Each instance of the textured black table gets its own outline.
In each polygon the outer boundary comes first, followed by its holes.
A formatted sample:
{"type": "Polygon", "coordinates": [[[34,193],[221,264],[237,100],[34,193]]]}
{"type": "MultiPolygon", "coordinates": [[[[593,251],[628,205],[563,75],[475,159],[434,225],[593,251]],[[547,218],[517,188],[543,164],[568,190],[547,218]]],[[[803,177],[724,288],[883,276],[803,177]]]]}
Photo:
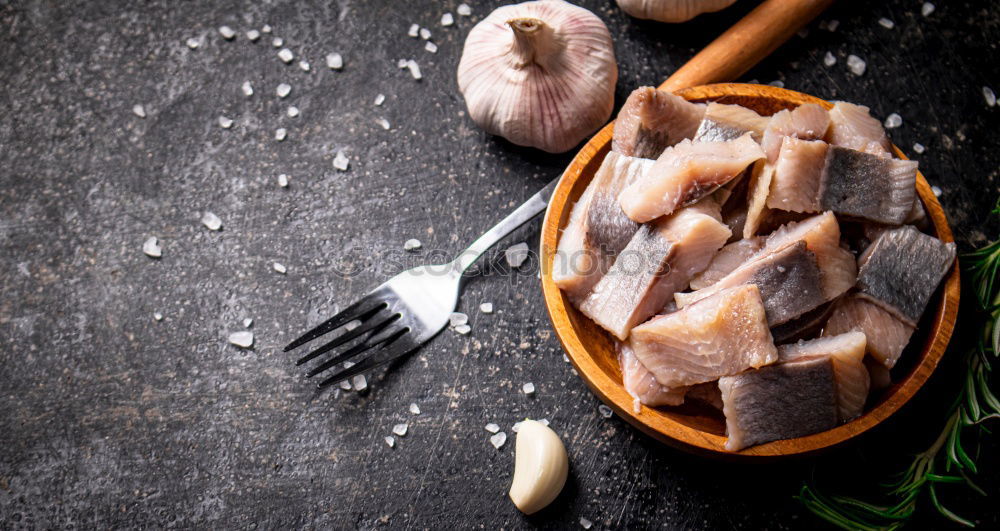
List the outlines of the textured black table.
{"type": "MultiPolygon", "coordinates": [[[[68,2],[16,1],[0,3],[0,429],[0,527],[321,527],[462,528],[574,527],[582,516],[601,528],[797,528],[816,524],[791,497],[812,469],[832,487],[870,485],[869,471],[924,446],[939,431],[939,412],[953,397],[953,355],[914,405],[856,444],[822,458],[763,466],[735,466],[698,459],[663,447],[616,418],[601,418],[597,402],[564,361],[545,314],[533,261],[512,273],[499,261],[469,282],[463,302],[474,330],[467,337],[448,331],[388,375],[375,374],[365,393],[316,393],[279,345],[401,268],[424,262],[436,250],[455,252],[561,171],[570,158],[521,149],[484,134],[466,117],[454,74],[465,35],[497,2],[470,2],[475,13],[446,28],[438,22],[458,1],[68,2]],[[506,497],[512,468],[514,422],[527,416],[550,419],[571,454],[571,480],[554,506],[529,519],[520,515],[506,497]],[[270,34],[251,44],[243,33],[266,24],[313,67],[308,73],[279,61],[270,34]],[[429,27],[440,50],[432,55],[405,34],[412,22],[429,27]],[[242,351],[226,341],[252,317],[255,347],[242,351]],[[511,437],[499,451],[489,444],[488,422],[497,422],[511,437]],[[140,251],[148,236],[161,238],[164,257],[155,261],[140,251]],[[223,219],[223,231],[210,233],[198,220],[206,209],[223,219]],[[425,76],[418,83],[395,64],[412,57],[425,76]],[[401,421],[410,429],[391,449],[382,440],[401,421]],[[322,58],[334,50],[344,55],[343,71],[329,71],[322,58]],[[351,158],[346,173],[331,166],[339,149],[351,158]],[[224,23],[239,31],[229,43],[215,29],[224,23]],[[401,251],[409,237],[425,245],[417,254],[401,251]],[[280,82],[293,86],[287,100],[274,96],[280,82]],[[220,114],[236,120],[228,131],[216,124],[220,114]],[[239,88],[249,79],[256,93],[248,99],[239,88]],[[276,186],[279,173],[290,175],[290,188],[276,186]],[[493,315],[478,312],[480,302],[493,302],[493,315]],[[278,127],[288,128],[287,141],[273,140],[278,127]],[[275,260],[288,266],[286,276],[271,270],[275,260]],[[525,382],[535,383],[534,397],[520,392],[525,382]],[[296,119],[285,115],[290,104],[302,110],[296,119]]],[[[980,87],[1000,88],[997,64],[1000,16],[986,1],[940,1],[932,16],[921,17],[919,0],[840,3],[821,19],[840,21],[833,33],[815,24],[746,76],[829,98],[867,103],[879,117],[898,111],[904,124],[890,133],[936,185],[965,250],[998,234],[986,213],[998,194],[997,109],[986,106],[980,87]],[[864,76],[849,74],[844,63],[852,52],[868,61],[864,76]],[[823,66],[827,50],[838,58],[835,67],[823,66]],[[893,30],[876,24],[883,15],[896,23],[893,30]],[[918,157],[910,148],[916,141],[928,149],[918,157]]],[[[633,21],[606,0],[583,1],[610,26],[620,67],[618,103],[637,85],[655,85],[754,5],[752,0],[680,27],[633,21]]],[[[948,502],[986,528],[996,527],[1000,437],[983,446],[981,485],[995,496],[986,500],[961,491],[948,502]]],[[[509,240],[537,245],[537,221],[509,240]]],[[[942,522],[925,509],[921,523],[939,527],[942,522]]]]}

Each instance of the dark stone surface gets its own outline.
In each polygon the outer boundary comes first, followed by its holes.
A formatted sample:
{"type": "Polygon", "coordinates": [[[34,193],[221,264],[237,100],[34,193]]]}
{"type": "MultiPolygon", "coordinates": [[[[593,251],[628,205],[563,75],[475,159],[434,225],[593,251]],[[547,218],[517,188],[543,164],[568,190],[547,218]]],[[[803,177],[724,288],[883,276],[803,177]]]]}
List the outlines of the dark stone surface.
{"type": "MultiPolygon", "coordinates": [[[[600,418],[596,401],[566,363],[547,322],[534,269],[472,278],[461,306],[471,315],[471,336],[445,332],[389,375],[375,375],[368,393],[316,393],[278,346],[399,269],[425,261],[432,249],[456,251],[560,172],[572,155],[542,155],[485,135],[466,118],[454,75],[465,34],[496,2],[471,2],[475,15],[445,29],[437,22],[457,1],[68,2],[0,1],[0,393],[0,527],[381,527],[427,529],[450,527],[573,527],[582,515],[599,527],[740,529],[809,527],[816,523],[791,497],[815,464],[833,485],[869,485],[867,471],[922,447],[934,434],[956,386],[948,362],[916,404],[856,445],[818,459],[749,467],[707,461],[666,449],[617,420],[600,418]],[[497,452],[482,426],[495,421],[506,430],[524,416],[549,418],[572,454],[571,482],[553,507],[526,519],[506,499],[512,468],[513,438],[497,452]],[[314,68],[308,73],[279,61],[267,35],[252,45],[243,33],[266,23],[314,68]],[[255,348],[243,351],[225,342],[247,316],[254,318],[255,348]],[[414,21],[430,27],[440,51],[432,56],[405,33],[414,21]],[[409,422],[409,432],[392,450],[381,441],[398,422],[409,422]],[[163,258],[154,261],[140,251],[149,235],[163,240],[163,258]],[[224,230],[210,233],[198,221],[205,209],[222,217],[224,230]],[[416,83],[395,61],[417,58],[425,78],[416,83]],[[330,72],[322,59],[331,50],[345,55],[344,71],[330,72]],[[351,156],[350,171],[334,171],[332,159],[341,148],[351,156]],[[406,255],[400,246],[412,236],[423,240],[423,251],[406,255]],[[240,32],[232,43],[222,40],[215,28],[225,23],[240,32]],[[285,101],[273,95],[280,81],[294,87],[285,101]],[[482,300],[495,303],[493,316],[475,311],[482,300]],[[216,125],[222,113],[237,122],[229,131],[216,125]],[[288,190],[275,186],[278,173],[291,175],[288,190]],[[287,141],[273,141],[275,128],[288,127],[287,141]],[[240,94],[245,79],[254,83],[254,97],[240,94]],[[271,271],[274,260],[288,265],[287,276],[271,271]],[[530,380],[538,390],[531,398],[519,391],[530,380]],[[145,120],[131,113],[133,104],[145,105],[145,120]],[[288,104],[301,108],[301,117],[286,117],[288,104]],[[202,40],[196,51],[184,45],[191,36],[202,40]],[[387,95],[383,107],[371,105],[378,92],[387,95]],[[393,126],[386,132],[374,120],[385,117],[393,126]],[[410,402],[420,404],[419,417],[406,411],[410,402]]],[[[745,77],[869,105],[881,117],[898,111],[904,124],[890,134],[905,151],[922,142],[921,168],[939,189],[964,249],[996,235],[995,225],[983,225],[998,189],[997,109],[985,106],[981,86],[1000,87],[996,57],[1000,18],[988,2],[940,1],[933,16],[922,18],[918,0],[841,3],[822,18],[841,21],[834,33],[812,26],[745,77]],[[844,68],[850,52],[868,60],[868,71],[859,79],[844,68]],[[881,15],[896,21],[891,31],[875,23],[881,15]],[[837,55],[836,67],[822,65],[826,50],[837,55]]],[[[634,21],[605,0],[586,1],[610,26],[621,70],[617,101],[641,84],[656,84],[751,7],[750,1],[679,27],[634,21]]],[[[994,503],[960,492],[950,503],[986,528],[1000,526],[994,503]]],[[[997,494],[997,437],[982,447],[983,488],[997,494]]],[[[537,221],[512,238],[536,245],[537,221]]],[[[938,527],[942,522],[925,509],[921,522],[938,527]]]]}

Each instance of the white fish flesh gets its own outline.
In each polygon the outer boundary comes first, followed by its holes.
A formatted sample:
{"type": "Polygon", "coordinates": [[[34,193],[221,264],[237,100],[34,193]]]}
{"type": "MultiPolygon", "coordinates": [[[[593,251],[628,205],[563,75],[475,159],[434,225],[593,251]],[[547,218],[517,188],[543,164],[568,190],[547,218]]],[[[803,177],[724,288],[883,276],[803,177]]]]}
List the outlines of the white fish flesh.
{"type": "Polygon", "coordinates": [[[837,394],[838,416],[839,422],[846,422],[861,415],[867,400],[870,384],[869,373],[863,362],[866,351],[866,337],[864,333],[857,331],[784,345],[778,346],[779,362],[786,362],[813,357],[828,357],[832,360],[837,394]]]}
{"type": "Polygon", "coordinates": [[[753,139],[759,142],[770,119],[760,115],[751,109],[737,105],[723,104],[712,102],[707,107],[701,122],[694,136],[694,141],[718,142],[736,139],[750,132],[753,139]]]}
{"type": "Polygon", "coordinates": [[[748,209],[743,231],[743,237],[748,238],[758,233],[762,222],[768,213],[766,204],[770,191],[775,169],[774,165],[760,160],[754,165],[751,176],[748,195],[748,209]]]}
{"type": "Polygon", "coordinates": [[[866,351],[886,368],[892,368],[897,362],[916,328],[900,320],[891,313],[872,303],[855,295],[849,295],[838,302],[823,331],[824,336],[838,335],[855,330],[865,333],[867,340],[866,351]]]}
{"type": "Polygon", "coordinates": [[[761,144],[769,162],[773,162],[777,159],[784,137],[807,140],[824,138],[831,122],[829,114],[823,107],[816,104],[803,104],[792,110],[783,110],[771,116],[763,133],[761,144]]]}
{"type": "Polygon", "coordinates": [[[704,271],[693,277],[690,283],[690,289],[698,290],[709,286],[720,280],[754,256],[764,247],[765,238],[761,237],[738,240],[723,246],[712,259],[704,271]]]}
{"type": "Polygon", "coordinates": [[[612,144],[612,151],[628,156],[655,159],[668,147],[672,146],[685,139],[693,138],[705,112],[705,104],[692,103],[676,95],[650,87],[640,87],[633,91],[624,104],[615,121],[612,144]]]}
{"type": "Polygon", "coordinates": [[[888,152],[891,145],[880,121],[870,116],[868,107],[844,102],[836,102],[829,112],[830,124],[826,138],[829,143],[846,148],[870,152],[880,148],[882,152],[888,152]]]}
{"type": "Polygon", "coordinates": [[[828,144],[821,141],[808,141],[786,136],[781,143],[769,194],[766,203],[769,208],[795,212],[816,212],[820,211],[819,198],[819,189],[826,163],[828,144]]]}
{"type": "Polygon", "coordinates": [[[652,374],[637,359],[628,343],[616,343],[619,363],[621,368],[624,388],[633,398],[635,403],[633,408],[636,413],[640,412],[639,404],[653,407],[669,405],[674,406],[684,404],[687,387],[669,388],[660,385],[652,374]]]}

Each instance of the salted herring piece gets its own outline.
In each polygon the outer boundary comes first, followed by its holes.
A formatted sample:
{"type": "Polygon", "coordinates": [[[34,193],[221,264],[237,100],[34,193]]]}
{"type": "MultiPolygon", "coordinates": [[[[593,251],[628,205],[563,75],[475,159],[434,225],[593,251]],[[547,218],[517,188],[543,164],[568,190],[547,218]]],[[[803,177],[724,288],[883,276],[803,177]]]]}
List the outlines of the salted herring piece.
{"type": "Polygon", "coordinates": [[[694,136],[694,141],[711,142],[720,142],[737,139],[750,132],[752,139],[759,142],[770,119],[760,115],[751,109],[737,105],[722,104],[714,102],[708,104],[703,118],[694,136]]]}
{"type": "Polygon", "coordinates": [[[684,403],[688,386],[669,388],[662,385],[656,380],[654,375],[637,359],[629,343],[615,342],[618,353],[618,359],[622,374],[623,385],[627,393],[633,397],[633,412],[639,413],[642,405],[653,407],[668,405],[679,405],[684,403]]]}
{"type": "Polygon", "coordinates": [[[693,138],[705,113],[706,104],[695,104],[671,93],[658,90],[652,87],[640,87],[631,93],[616,118],[613,132],[612,151],[626,156],[655,159],[668,147],[672,146],[683,140],[693,138]]]}
{"type": "Polygon", "coordinates": [[[869,108],[864,106],[841,101],[835,103],[829,114],[831,122],[827,135],[826,141],[834,145],[857,150],[864,150],[870,143],[875,142],[886,151],[890,149],[890,144],[882,125],[878,120],[871,116],[869,108]]]}
{"type": "Polygon", "coordinates": [[[762,135],[761,145],[769,162],[774,162],[777,158],[784,138],[789,137],[808,140],[823,139],[831,121],[830,116],[826,109],[816,104],[809,103],[801,105],[790,111],[786,109],[774,114],[768,121],[762,135]]]}
{"type": "Polygon", "coordinates": [[[693,277],[690,283],[690,289],[695,290],[705,288],[720,280],[754,256],[764,247],[765,237],[752,237],[727,244],[718,251],[709,263],[705,270],[693,277]]]}
{"type": "Polygon", "coordinates": [[[866,353],[866,335],[858,330],[841,334],[828,336],[778,347],[779,362],[786,362],[814,357],[828,357],[832,360],[837,398],[838,418],[839,422],[846,422],[861,415],[868,396],[870,381],[869,372],[863,361],[866,353]]]}
{"type": "Polygon", "coordinates": [[[899,319],[891,313],[877,305],[855,295],[851,295],[838,302],[823,331],[824,336],[837,335],[856,330],[864,333],[867,338],[866,350],[877,363],[888,369],[895,365],[910,340],[915,328],[899,319]]]}

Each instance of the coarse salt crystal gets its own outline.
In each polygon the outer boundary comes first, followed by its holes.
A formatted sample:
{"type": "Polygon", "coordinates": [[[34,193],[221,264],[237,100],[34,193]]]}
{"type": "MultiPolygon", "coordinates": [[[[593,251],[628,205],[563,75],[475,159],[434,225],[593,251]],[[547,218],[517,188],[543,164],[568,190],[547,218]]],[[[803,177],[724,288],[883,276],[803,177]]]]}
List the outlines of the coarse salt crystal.
{"type": "Polygon", "coordinates": [[[283,98],[287,97],[290,93],[291,89],[290,85],[286,83],[280,83],[276,89],[276,93],[279,98],[283,98]]]}
{"type": "Polygon", "coordinates": [[[847,66],[850,71],[854,74],[860,76],[864,74],[866,70],[866,64],[864,60],[859,57],[852,54],[847,57],[847,66]]]}
{"type": "Polygon", "coordinates": [[[222,37],[227,40],[231,40],[235,37],[236,33],[231,27],[224,25],[217,28],[222,37]]]}
{"type": "Polygon", "coordinates": [[[463,16],[470,16],[472,11],[470,6],[464,3],[457,5],[456,11],[458,15],[463,16]]]}
{"type": "Polygon", "coordinates": [[[419,66],[414,60],[408,60],[407,63],[407,67],[410,72],[412,77],[416,80],[421,80],[422,76],[419,66]]]}
{"type": "Polygon", "coordinates": [[[394,437],[390,436],[386,436],[384,439],[385,443],[391,448],[393,448],[395,444],[395,440],[394,437]]]}
{"type": "Polygon", "coordinates": [[[887,29],[893,29],[894,27],[894,22],[887,18],[883,17],[878,20],[878,24],[883,27],[887,29]]]}
{"type": "Polygon", "coordinates": [[[492,314],[493,312],[493,304],[488,302],[486,303],[482,303],[480,306],[480,311],[485,314],[492,314]]]}
{"type": "Polygon", "coordinates": [[[293,52],[287,48],[283,48],[278,52],[278,56],[285,64],[289,63],[293,60],[294,56],[293,52]]]}
{"type": "Polygon", "coordinates": [[[831,32],[835,32],[839,26],[839,20],[834,19],[836,20],[832,20],[827,23],[826,29],[831,32]]]}
{"type": "Polygon", "coordinates": [[[394,434],[401,437],[406,435],[408,428],[408,424],[404,423],[400,423],[393,426],[392,430],[394,434]]]}
{"type": "Polygon", "coordinates": [[[519,421],[512,425],[511,430],[512,432],[517,433],[519,432],[520,427],[523,421],[519,421]]]}
{"type": "Polygon", "coordinates": [[[902,123],[902,119],[900,115],[896,113],[891,113],[884,122],[884,126],[890,129],[899,127],[902,123]]]}
{"type": "Polygon", "coordinates": [[[464,313],[460,312],[454,312],[449,315],[449,326],[455,327],[461,325],[468,323],[468,315],[464,313]]]}
{"type": "Polygon", "coordinates": [[[284,128],[278,128],[275,132],[275,140],[279,141],[284,141],[287,137],[287,130],[284,128]]]}
{"type": "Polygon", "coordinates": [[[924,2],[921,8],[921,14],[926,17],[932,14],[935,10],[935,5],[930,2],[924,2]]]}
{"type": "Polygon", "coordinates": [[[154,320],[159,321],[160,321],[164,318],[163,317],[162,313],[158,312],[154,312],[153,316],[154,320]]]}
{"type": "Polygon", "coordinates": [[[936,197],[940,197],[941,196],[943,192],[942,191],[937,185],[931,187],[932,191],[936,197]]]}
{"type": "Polygon", "coordinates": [[[205,211],[202,216],[201,219],[202,224],[207,228],[212,231],[219,231],[222,227],[222,221],[218,216],[211,212],[205,211]]]}
{"type": "Polygon", "coordinates": [[[266,24],[262,26],[261,31],[263,33],[267,34],[271,33],[272,29],[270,25],[266,24]]]}
{"type": "Polygon", "coordinates": [[[495,423],[488,423],[485,427],[485,429],[491,433],[498,433],[500,430],[500,426],[495,423]]]}
{"type": "Polygon", "coordinates": [[[570,363],[570,360],[567,354],[564,352],[562,355],[563,361],[567,363],[570,363]]]}
{"type": "Polygon", "coordinates": [[[246,81],[242,84],[241,89],[244,94],[244,95],[248,97],[253,95],[254,92],[251,83],[248,81],[246,81]]]}
{"type": "Polygon", "coordinates": [[[196,49],[198,48],[200,44],[200,40],[196,38],[190,38],[186,40],[186,45],[191,49],[196,49]]]}
{"type": "Polygon", "coordinates": [[[797,36],[803,39],[807,38],[809,34],[809,32],[808,28],[803,28],[799,30],[798,29],[797,36]]]}
{"type": "Polygon", "coordinates": [[[287,272],[287,267],[282,264],[278,262],[274,262],[272,266],[274,270],[275,271],[281,274],[286,274],[287,272]]]}
{"type": "Polygon", "coordinates": [[[836,58],[831,52],[827,51],[823,58],[823,64],[828,67],[832,67],[836,64],[837,60],[836,58]]]}
{"type": "Polygon", "coordinates": [[[441,25],[446,27],[454,24],[454,16],[450,13],[444,13],[441,17],[440,21],[441,25]]]}
{"type": "Polygon", "coordinates": [[[917,154],[921,154],[925,152],[925,146],[919,143],[914,143],[913,146],[913,151],[917,153],[917,154]]]}
{"type": "Polygon", "coordinates": [[[260,33],[259,31],[255,29],[251,29],[246,32],[246,38],[252,42],[256,42],[259,38],[260,37],[260,33]]]}
{"type": "Polygon", "coordinates": [[[151,237],[144,241],[142,248],[143,252],[147,255],[154,258],[158,258],[162,256],[162,250],[156,237],[151,237]]]}
{"type": "Polygon", "coordinates": [[[339,383],[339,387],[343,390],[348,391],[352,389],[351,384],[349,380],[344,380],[340,382],[339,383]]]}
{"type": "Polygon", "coordinates": [[[428,52],[432,53],[436,53],[438,48],[436,44],[431,41],[427,41],[424,48],[428,52]]]}
{"type": "Polygon", "coordinates": [[[277,48],[281,48],[284,44],[284,43],[283,39],[279,37],[275,37],[274,39],[273,37],[272,43],[273,47],[277,48]]]}
{"type": "Polygon", "coordinates": [[[522,389],[523,393],[527,395],[532,395],[535,391],[535,387],[533,383],[529,382],[524,384],[523,383],[522,389]]]}
{"type": "Polygon", "coordinates": [[[385,98],[384,94],[379,93],[376,97],[374,101],[374,105],[379,106],[380,106],[384,103],[385,99],[385,98]]]}
{"type": "Polygon", "coordinates": [[[356,391],[362,391],[367,389],[367,381],[365,375],[357,375],[352,378],[352,382],[353,386],[356,391]]]}
{"type": "Polygon", "coordinates": [[[334,159],[333,164],[334,168],[340,171],[347,171],[349,164],[349,160],[347,156],[342,151],[338,151],[338,152],[334,159]]]}
{"type": "Polygon", "coordinates": [[[586,518],[582,517],[579,520],[580,525],[585,529],[590,529],[593,525],[591,521],[586,518]]]}
{"type": "Polygon", "coordinates": [[[227,129],[231,128],[233,124],[233,120],[225,116],[220,116],[218,119],[218,123],[221,128],[227,129]]]}
{"type": "Polygon", "coordinates": [[[504,432],[500,432],[490,437],[490,442],[496,449],[500,449],[505,443],[507,438],[506,434],[504,432]]]}
{"type": "Polygon", "coordinates": [[[397,67],[401,69],[404,69],[408,67],[409,61],[410,60],[404,59],[399,59],[397,62],[397,67]]]}
{"type": "Polygon", "coordinates": [[[526,243],[522,242],[514,245],[505,250],[505,257],[506,261],[511,268],[518,268],[527,260],[529,251],[526,243]]]}
{"type": "Polygon", "coordinates": [[[782,80],[775,80],[767,84],[775,87],[782,88],[785,86],[782,80]]]}
{"type": "Polygon", "coordinates": [[[427,40],[431,38],[431,33],[429,29],[425,28],[421,28],[419,31],[419,34],[422,39],[427,40]]]}
{"type": "Polygon", "coordinates": [[[537,421],[545,426],[549,426],[550,423],[548,419],[547,418],[543,418],[537,421]]]}
{"type": "Polygon", "coordinates": [[[411,403],[409,406],[409,412],[415,415],[420,415],[421,411],[419,407],[416,403],[411,403]]]}
{"type": "Polygon", "coordinates": [[[253,323],[253,319],[251,318],[247,318],[243,320],[243,323],[244,327],[249,328],[251,327],[253,323]]]}
{"type": "Polygon", "coordinates": [[[983,96],[986,103],[989,107],[994,107],[996,104],[996,96],[994,92],[991,88],[987,86],[982,86],[982,92],[983,96]]]}
{"type": "Polygon", "coordinates": [[[277,178],[278,183],[279,187],[286,188],[289,184],[288,176],[285,174],[279,174],[277,178]]]}
{"type": "Polygon", "coordinates": [[[466,324],[462,324],[455,327],[454,326],[454,331],[462,335],[466,335],[471,332],[471,328],[470,326],[466,324]]]}
{"type": "Polygon", "coordinates": [[[415,38],[419,36],[420,25],[416,24],[411,24],[408,31],[408,36],[415,38]]]}
{"type": "Polygon", "coordinates": [[[376,123],[380,126],[385,130],[389,130],[391,126],[389,122],[384,118],[380,118],[376,120],[376,123]]]}
{"type": "Polygon", "coordinates": [[[294,106],[290,106],[287,110],[287,115],[290,117],[294,117],[292,118],[299,116],[300,112],[298,108],[294,106]]]}
{"type": "Polygon", "coordinates": [[[611,418],[613,415],[613,410],[609,407],[603,404],[598,407],[601,417],[606,418],[611,418]]]}
{"type": "Polygon", "coordinates": [[[248,348],[253,345],[254,337],[253,333],[248,331],[240,331],[229,334],[228,341],[232,344],[242,348],[248,348]]]}
{"type": "Polygon", "coordinates": [[[132,111],[135,115],[141,118],[145,118],[147,116],[143,105],[139,104],[137,104],[133,106],[132,111]]]}
{"type": "Polygon", "coordinates": [[[310,64],[306,61],[302,60],[303,61],[299,61],[298,66],[299,64],[300,69],[306,72],[309,72],[311,68],[310,64]]]}
{"type": "Polygon", "coordinates": [[[410,239],[405,242],[403,246],[404,250],[409,251],[415,250],[420,248],[422,244],[419,240],[415,239],[410,239]]]}
{"type": "Polygon", "coordinates": [[[326,55],[325,60],[328,68],[335,70],[340,70],[343,66],[343,57],[338,53],[331,53],[326,55]]]}

